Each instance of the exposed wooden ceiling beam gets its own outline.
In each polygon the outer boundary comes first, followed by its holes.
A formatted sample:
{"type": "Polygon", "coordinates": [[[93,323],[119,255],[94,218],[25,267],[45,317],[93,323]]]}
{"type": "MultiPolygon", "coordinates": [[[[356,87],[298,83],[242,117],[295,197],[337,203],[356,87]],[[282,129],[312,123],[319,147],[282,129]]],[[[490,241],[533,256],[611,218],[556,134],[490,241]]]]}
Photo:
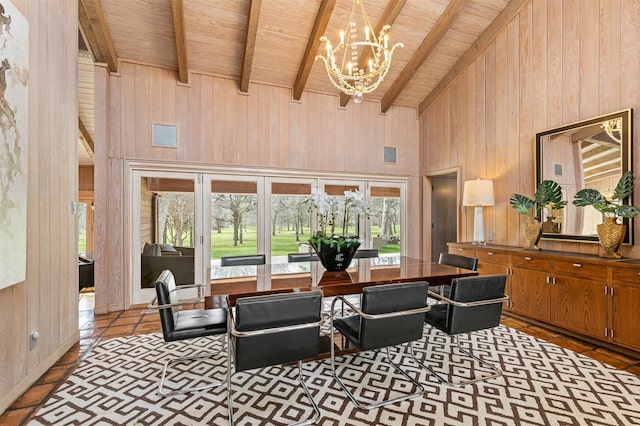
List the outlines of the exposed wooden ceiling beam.
{"type": "Polygon", "coordinates": [[[94,57],[94,62],[106,63],[109,72],[117,72],[117,57],[106,23],[102,8],[99,0],[79,0],[78,4],[79,10],[79,18],[80,26],[85,38],[94,57]]]}
{"type": "Polygon", "coordinates": [[[261,6],[261,0],[251,0],[250,2],[248,19],[247,34],[240,81],[240,91],[245,93],[248,92],[252,64],[254,56],[255,45],[257,34],[258,24],[261,6]]]}
{"type": "Polygon", "coordinates": [[[294,100],[300,100],[315,60],[315,57],[320,45],[320,37],[325,31],[336,2],[336,0],[322,0],[318,10],[312,31],[307,44],[305,52],[298,71],[294,86],[293,96],[294,100]]]}
{"type": "MultiPolygon", "coordinates": [[[[393,25],[397,17],[406,3],[406,0],[390,0],[380,18],[373,31],[374,34],[379,34],[384,25],[393,25]]],[[[359,61],[358,66],[359,69],[363,69],[371,56],[370,50],[366,50],[367,54],[362,55],[359,61]]],[[[341,93],[340,98],[340,106],[344,108],[352,97],[344,93],[341,93]]]]}
{"type": "Polygon", "coordinates": [[[82,138],[81,138],[89,156],[93,161],[94,155],[95,150],[94,143],[93,139],[88,131],[81,118],[79,116],[78,121],[78,127],[82,138]]]}
{"type": "Polygon", "coordinates": [[[467,50],[460,58],[447,74],[419,105],[418,115],[422,115],[431,104],[453,81],[456,77],[474,61],[480,51],[484,50],[494,39],[498,32],[503,29],[529,0],[511,0],[507,6],[503,9],[489,26],[467,50]]]}
{"type": "Polygon", "coordinates": [[[188,84],[188,64],[186,46],[185,28],[184,21],[184,9],[183,0],[172,0],[172,9],[174,28],[178,69],[178,81],[181,83],[188,84]]]}
{"type": "Polygon", "coordinates": [[[423,41],[413,56],[408,62],[394,83],[381,100],[381,112],[386,113],[393,103],[408,84],[420,67],[437,46],[446,33],[450,28],[457,17],[458,13],[468,4],[470,0],[452,0],[449,4],[432,29],[423,41]]]}

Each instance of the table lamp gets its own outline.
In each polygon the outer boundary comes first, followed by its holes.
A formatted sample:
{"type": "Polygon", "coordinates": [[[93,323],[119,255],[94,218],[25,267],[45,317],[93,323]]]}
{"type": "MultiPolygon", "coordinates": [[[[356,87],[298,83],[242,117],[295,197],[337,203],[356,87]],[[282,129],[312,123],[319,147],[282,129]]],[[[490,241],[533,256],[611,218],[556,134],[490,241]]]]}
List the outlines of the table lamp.
{"type": "Polygon", "coordinates": [[[485,245],[484,237],[483,214],[482,206],[495,206],[493,186],[493,180],[476,179],[474,180],[465,181],[463,195],[463,206],[474,206],[474,225],[473,244],[480,245],[485,245]]]}

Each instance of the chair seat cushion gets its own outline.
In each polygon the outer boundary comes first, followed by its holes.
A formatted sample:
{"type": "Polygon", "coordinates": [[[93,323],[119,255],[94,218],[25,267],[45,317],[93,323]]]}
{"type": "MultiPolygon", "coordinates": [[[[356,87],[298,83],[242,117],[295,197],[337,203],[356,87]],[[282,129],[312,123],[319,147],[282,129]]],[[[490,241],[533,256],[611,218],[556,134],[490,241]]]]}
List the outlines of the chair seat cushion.
{"type": "Polygon", "coordinates": [[[334,327],[348,340],[355,345],[358,346],[359,342],[360,324],[360,315],[356,315],[352,316],[339,318],[334,319],[334,327]]]}

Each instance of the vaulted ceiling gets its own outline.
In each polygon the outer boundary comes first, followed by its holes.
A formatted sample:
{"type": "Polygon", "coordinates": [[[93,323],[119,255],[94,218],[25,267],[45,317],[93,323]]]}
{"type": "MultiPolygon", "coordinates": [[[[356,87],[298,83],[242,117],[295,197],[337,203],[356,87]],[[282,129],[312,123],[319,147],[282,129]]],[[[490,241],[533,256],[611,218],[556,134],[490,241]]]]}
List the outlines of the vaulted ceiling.
{"type": "MultiPolygon", "coordinates": [[[[314,59],[324,48],[318,39],[325,34],[332,40],[337,40],[349,17],[353,0],[79,0],[79,25],[82,37],[94,61],[105,63],[110,72],[117,72],[120,59],[175,70],[177,81],[188,85],[190,71],[236,80],[240,91],[251,91],[251,82],[292,88],[292,98],[304,101],[304,91],[340,94],[328,79],[323,63],[314,59]]],[[[394,105],[414,107],[421,113],[475,57],[513,17],[527,0],[363,0],[373,27],[391,23],[390,43],[402,42],[405,47],[396,49],[390,70],[377,91],[366,95],[364,99],[380,101],[382,113],[394,105]]],[[[79,103],[80,123],[85,126],[86,137],[91,138],[93,131],[92,111],[87,110],[81,98],[79,103]]],[[[90,65],[81,57],[78,80],[90,79],[82,74],[91,74],[90,65]]],[[[350,97],[342,95],[339,103],[346,107],[350,97]]],[[[87,91],[80,89],[80,97],[87,91]]]]}

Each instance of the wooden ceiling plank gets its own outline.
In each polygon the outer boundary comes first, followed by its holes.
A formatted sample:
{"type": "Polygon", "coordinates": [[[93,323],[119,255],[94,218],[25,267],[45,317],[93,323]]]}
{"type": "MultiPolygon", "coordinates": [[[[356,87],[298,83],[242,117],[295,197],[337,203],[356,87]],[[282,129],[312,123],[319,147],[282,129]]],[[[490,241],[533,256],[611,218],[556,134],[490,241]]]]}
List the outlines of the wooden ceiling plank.
{"type": "Polygon", "coordinates": [[[80,132],[82,136],[83,144],[86,149],[88,154],[93,161],[94,155],[95,150],[94,143],[93,139],[90,134],[83,122],[79,116],[78,121],[78,127],[80,132]]]}
{"type": "Polygon", "coordinates": [[[90,49],[94,55],[95,61],[98,62],[106,63],[109,72],[117,72],[117,56],[106,23],[100,0],[79,0],[79,19],[82,30],[90,49]]]}
{"type": "Polygon", "coordinates": [[[186,42],[184,18],[184,5],[183,0],[172,0],[172,10],[175,36],[176,52],[178,67],[178,81],[184,84],[188,84],[188,76],[189,72],[188,65],[188,60],[186,48],[186,42]]]}
{"type": "MultiPolygon", "coordinates": [[[[373,30],[374,34],[379,34],[385,24],[392,26],[405,4],[407,0],[390,0],[382,14],[378,22],[373,30]]],[[[358,69],[364,69],[371,55],[371,51],[366,49],[366,53],[361,57],[358,64],[358,69]]],[[[345,108],[351,98],[351,96],[341,92],[340,99],[340,106],[345,108]]]]}
{"type": "Polygon", "coordinates": [[[253,62],[258,25],[261,5],[261,0],[251,0],[250,3],[247,30],[247,34],[240,81],[240,91],[244,93],[248,92],[252,64],[253,62]]]}
{"type": "Polygon", "coordinates": [[[483,50],[493,41],[496,36],[515,16],[529,0],[511,0],[507,6],[502,10],[490,25],[460,58],[447,74],[419,105],[418,116],[422,115],[436,98],[453,82],[456,77],[474,61],[478,54],[483,50]]]}
{"type": "Polygon", "coordinates": [[[303,58],[300,65],[294,85],[293,98],[298,101],[301,99],[302,93],[305,87],[313,65],[315,61],[315,57],[320,45],[320,36],[325,33],[327,27],[332,13],[335,6],[336,0],[322,0],[317,13],[313,28],[308,41],[303,58]]]}
{"type": "Polygon", "coordinates": [[[468,4],[470,0],[452,0],[427,36],[423,41],[415,53],[405,66],[401,73],[381,100],[381,109],[382,113],[386,113],[396,99],[405,88],[416,73],[419,68],[433,51],[451,27],[456,19],[460,11],[468,4]]]}

